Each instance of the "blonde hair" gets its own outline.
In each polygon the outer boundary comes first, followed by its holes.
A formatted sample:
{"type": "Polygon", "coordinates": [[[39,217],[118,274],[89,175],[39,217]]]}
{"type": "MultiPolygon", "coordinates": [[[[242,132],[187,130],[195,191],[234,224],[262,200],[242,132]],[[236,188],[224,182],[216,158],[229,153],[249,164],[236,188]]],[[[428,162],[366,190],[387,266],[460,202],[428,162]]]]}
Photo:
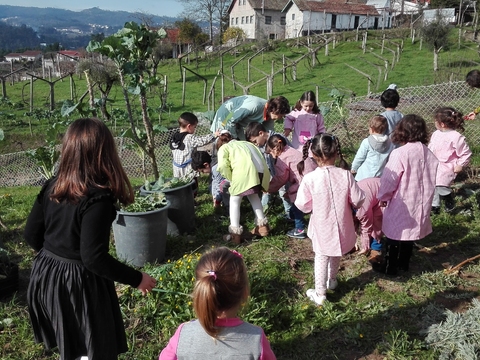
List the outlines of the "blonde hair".
{"type": "Polygon", "coordinates": [[[215,327],[215,322],[220,312],[240,307],[241,303],[245,301],[249,294],[249,286],[246,266],[243,260],[242,255],[225,247],[219,247],[204,254],[200,259],[196,267],[196,280],[193,293],[193,304],[196,315],[201,325],[208,334],[213,337],[217,336],[220,330],[219,328],[215,327]]]}

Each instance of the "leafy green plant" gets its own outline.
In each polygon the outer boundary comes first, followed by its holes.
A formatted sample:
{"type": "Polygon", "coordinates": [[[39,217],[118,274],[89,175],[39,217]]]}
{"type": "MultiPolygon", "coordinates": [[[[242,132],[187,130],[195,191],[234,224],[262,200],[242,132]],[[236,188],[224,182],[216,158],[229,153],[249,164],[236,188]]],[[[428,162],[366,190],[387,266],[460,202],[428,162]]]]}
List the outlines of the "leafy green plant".
{"type": "Polygon", "coordinates": [[[147,180],[145,182],[144,187],[146,191],[159,191],[171,189],[184,186],[191,183],[193,179],[193,176],[187,176],[180,178],[174,177],[167,181],[166,182],[162,174],[160,174],[158,179],[153,183],[147,180]]]}
{"type": "Polygon", "coordinates": [[[60,152],[57,147],[59,143],[58,138],[59,127],[60,123],[54,123],[48,130],[46,134],[46,144],[36,149],[27,151],[27,155],[32,159],[33,159],[39,168],[39,172],[45,179],[49,179],[53,177],[55,173],[55,167],[58,160],[60,156],[60,152]]]}
{"type": "Polygon", "coordinates": [[[121,211],[130,212],[146,212],[155,210],[160,209],[167,205],[167,200],[164,193],[160,192],[156,192],[143,196],[138,193],[136,194],[135,199],[133,203],[121,208],[121,211]]]}

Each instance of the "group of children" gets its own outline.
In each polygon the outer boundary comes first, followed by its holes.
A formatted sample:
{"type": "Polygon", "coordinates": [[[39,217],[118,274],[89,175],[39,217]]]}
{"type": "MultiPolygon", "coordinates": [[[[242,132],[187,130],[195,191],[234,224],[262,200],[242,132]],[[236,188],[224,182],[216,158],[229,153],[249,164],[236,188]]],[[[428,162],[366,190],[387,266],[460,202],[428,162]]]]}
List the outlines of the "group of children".
{"type": "MultiPolygon", "coordinates": [[[[193,113],[183,113],[179,119],[180,131],[172,137],[171,146],[174,162],[174,173],[182,175],[191,169],[211,174],[213,206],[227,205],[230,217],[229,234],[224,238],[238,244],[243,240],[243,228],[240,222],[240,203],[244,196],[250,201],[255,217],[254,236],[267,236],[270,231],[261,198],[263,193],[272,193],[283,188],[286,196],[284,207],[296,226],[286,234],[294,238],[310,238],[313,244],[315,287],[306,291],[307,297],[317,305],[323,305],[328,291],[338,287],[337,275],[341,257],[355,249],[357,236],[354,219],[359,223],[361,252],[378,251],[381,242],[386,248],[384,260],[373,263],[374,269],[395,276],[399,270],[408,271],[414,242],[433,232],[429,213],[438,211],[441,199],[445,200],[445,210],[454,207],[451,182],[469,161],[471,152],[462,135],[464,116],[454,108],[444,107],[437,110],[434,116],[436,130],[429,140],[426,122],[420,116],[412,114],[404,116],[395,109],[399,99],[395,88],[388,88],[381,97],[385,112],[372,118],[369,123],[369,137],[363,141],[350,169],[344,158],[338,137],[325,132],[324,122],[312,92],[305,92],[293,112],[286,114],[285,97],[263,103],[265,118],[246,124],[245,141],[235,139],[230,131],[216,128],[214,134],[198,137],[194,135],[198,120],[193,113]],[[275,133],[262,125],[286,115],[284,134],[275,133]],[[197,151],[196,146],[214,144],[211,152],[197,151]],[[306,232],[305,214],[311,214],[306,232]]],[[[58,175],[44,186],[36,200],[26,225],[25,239],[38,253],[33,264],[27,299],[36,340],[50,349],[58,346],[62,359],[115,359],[128,349],[119,306],[114,289],[114,281],[132,285],[146,295],[155,285],[155,279],[116,260],[108,254],[110,227],[115,215],[115,202],[130,204],[133,200],[133,190],[122,167],[109,129],[98,119],[79,119],[70,126],[64,140],[58,175]],[[99,307],[98,297],[105,299],[99,307]]],[[[180,325],[158,360],[197,358],[248,358],[272,360],[275,356],[262,329],[241,320],[237,315],[249,296],[248,274],[242,254],[221,246],[202,255],[196,267],[193,304],[197,319],[180,325]]]]}

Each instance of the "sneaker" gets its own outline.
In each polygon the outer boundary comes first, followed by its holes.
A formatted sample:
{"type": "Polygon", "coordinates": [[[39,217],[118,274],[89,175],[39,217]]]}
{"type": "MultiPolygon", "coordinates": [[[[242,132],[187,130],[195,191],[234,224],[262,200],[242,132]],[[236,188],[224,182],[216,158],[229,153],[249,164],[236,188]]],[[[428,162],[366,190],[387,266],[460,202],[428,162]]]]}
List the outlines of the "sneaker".
{"type": "Polygon", "coordinates": [[[307,297],[316,304],[320,306],[322,306],[325,300],[326,300],[326,296],[324,295],[320,296],[316,293],[315,289],[308,289],[306,292],[307,297]]]}
{"type": "Polygon", "coordinates": [[[304,229],[300,230],[301,229],[293,229],[287,232],[287,236],[298,239],[303,239],[307,238],[307,235],[304,229]]]}
{"type": "Polygon", "coordinates": [[[338,284],[338,283],[337,279],[328,279],[327,283],[327,287],[329,290],[333,290],[337,288],[338,284]]]}

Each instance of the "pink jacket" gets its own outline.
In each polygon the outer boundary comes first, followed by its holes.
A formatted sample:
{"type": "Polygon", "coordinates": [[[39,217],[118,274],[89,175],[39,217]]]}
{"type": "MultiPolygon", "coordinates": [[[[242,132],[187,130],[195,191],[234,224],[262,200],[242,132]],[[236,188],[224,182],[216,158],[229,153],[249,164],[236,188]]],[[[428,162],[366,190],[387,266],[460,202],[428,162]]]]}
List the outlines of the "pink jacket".
{"type": "Polygon", "coordinates": [[[465,166],[469,163],[472,153],[468,145],[465,140],[465,137],[455,130],[445,131],[436,130],[432,135],[428,147],[434,154],[438,158],[439,162],[436,179],[436,186],[450,186],[457,175],[453,172],[456,165],[465,166]]]}
{"type": "Polygon", "coordinates": [[[303,146],[306,142],[305,137],[309,138],[315,136],[316,134],[325,132],[324,120],[321,113],[315,114],[309,113],[302,109],[303,110],[294,110],[289,114],[285,116],[284,123],[284,129],[293,129],[292,140],[292,146],[296,149],[302,151],[303,146]]]}
{"type": "Polygon", "coordinates": [[[377,195],[380,187],[380,178],[376,177],[371,178],[366,178],[356,183],[365,194],[365,200],[360,208],[356,211],[356,216],[360,223],[360,234],[362,249],[370,249],[370,236],[379,241],[382,236],[382,227],[383,209],[380,205],[377,195]]]}
{"type": "Polygon", "coordinates": [[[297,168],[297,164],[302,161],[303,157],[301,152],[289,146],[285,146],[284,151],[277,157],[275,164],[275,174],[270,182],[268,192],[276,192],[285,184],[289,183],[287,191],[289,198],[292,203],[295,201],[297,195],[297,191],[303,176],[314,170],[317,166],[316,162],[308,156],[306,160],[305,158],[303,175],[301,176],[297,168]]]}
{"type": "Polygon", "coordinates": [[[305,213],[311,213],[307,234],[312,241],[313,249],[315,253],[328,256],[342,256],[354,248],[356,240],[356,236],[354,227],[352,207],[356,208],[360,207],[366,196],[358,186],[350,172],[334,166],[319,167],[305,176],[302,181],[298,190],[295,204],[299,210],[305,213]]]}
{"type": "Polygon", "coordinates": [[[430,213],[434,193],[437,168],[439,162],[433,153],[422,142],[410,142],[392,151],[381,178],[379,192],[377,196],[379,200],[388,202],[387,206],[384,211],[382,230],[386,237],[396,240],[404,240],[409,241],[421,239],[432,232],[430,213]]]}

